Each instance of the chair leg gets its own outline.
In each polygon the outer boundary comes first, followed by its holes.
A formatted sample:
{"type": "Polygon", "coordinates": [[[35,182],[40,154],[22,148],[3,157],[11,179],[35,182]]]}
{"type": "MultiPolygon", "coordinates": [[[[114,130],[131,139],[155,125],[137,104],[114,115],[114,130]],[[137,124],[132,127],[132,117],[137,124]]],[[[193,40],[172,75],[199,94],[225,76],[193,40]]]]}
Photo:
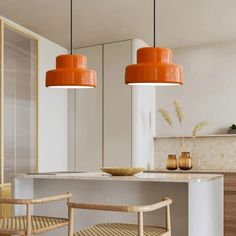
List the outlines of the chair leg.
{"type": "Polygon", "coordinates": [[[166,208],[166,227],[169,232],[169,236],[171,236],[171,223],[170,210],[170,206],[169,204],[166,208]]]}
{"type": "Polygon", "coordinates": [[[26,235],[28,236],[32,236],[32,232],[31,217],[32,206],[31,204],[27,204],[26,207],[26,212],[27,222],[26,235]]]}
{"type": "Polygon", "coordinates": [[[73,208],[70,208],[69,206],[68,213],[69,224],[68,227],[68,236],[73,236],[73,208]]]}
{"type": "Polygon", "coordinates": [[[144,236],[143,229],[143,212],[138,212],[138,236],[144,236]]]}

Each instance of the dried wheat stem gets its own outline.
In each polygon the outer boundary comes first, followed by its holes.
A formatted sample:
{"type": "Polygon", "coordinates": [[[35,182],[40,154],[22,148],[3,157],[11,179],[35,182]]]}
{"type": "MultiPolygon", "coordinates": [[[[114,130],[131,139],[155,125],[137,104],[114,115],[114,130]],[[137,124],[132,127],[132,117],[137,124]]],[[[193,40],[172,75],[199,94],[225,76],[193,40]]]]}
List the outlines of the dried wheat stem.
{"type": "Polygon", "coordinates": [[[183,126],[183,122],[184,118],[183,110],[180,104],[181,103],[179,103],[176,101],[174,101],[174,106],[176,115],[178,119],[180,125],[183,126]]]}
{"type": "Polygon", "coordinates": [[[173,123],[171,118],[167,110],[166,110],[162,108],[161,109],[160,107],[159,112],[163,118],[172,129],[173,127],[173,123]]]}
{"type": "Polygon", "coordinates": [[[194,128],[192,132],[192,137],[195,138],[201,129],[203,129],[208,123],[208,121],[202,121],[198,123],[194,128]]]}

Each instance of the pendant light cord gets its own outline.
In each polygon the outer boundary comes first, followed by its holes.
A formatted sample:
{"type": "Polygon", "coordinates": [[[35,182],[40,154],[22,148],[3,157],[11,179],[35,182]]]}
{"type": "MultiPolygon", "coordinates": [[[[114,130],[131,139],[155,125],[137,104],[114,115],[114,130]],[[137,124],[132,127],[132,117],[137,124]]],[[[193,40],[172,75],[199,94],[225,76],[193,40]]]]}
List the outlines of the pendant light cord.
{"type": "Polygon", "coordinates": [[[73,24],[72,19],[73,21],[72,15],[72,11],[73,7],[72,4],[72,0],[70,2],[70,53],[72,56],[72,44],[73,30],[73,24]]]}
{"type": "Polygon", "coordinates": [[[156,2],[157,1],[153,0],[153,47],[156,47],[156,2]]]}

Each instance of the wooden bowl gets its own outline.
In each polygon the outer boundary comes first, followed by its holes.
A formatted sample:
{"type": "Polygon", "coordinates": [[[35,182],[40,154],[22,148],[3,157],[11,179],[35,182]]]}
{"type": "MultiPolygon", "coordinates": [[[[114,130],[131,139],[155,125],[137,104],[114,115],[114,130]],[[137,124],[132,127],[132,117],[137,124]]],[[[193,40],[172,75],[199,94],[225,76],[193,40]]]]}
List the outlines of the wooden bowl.
{"type": "Polygon", "coordinates": [[[141,172],[145,170],[145,168],[133,167],[134,168],[126,167],[105,167],[100,169],[102,170],[102,171],[106,173],[110,174],[114,176],[131,176],[141,172]]]}

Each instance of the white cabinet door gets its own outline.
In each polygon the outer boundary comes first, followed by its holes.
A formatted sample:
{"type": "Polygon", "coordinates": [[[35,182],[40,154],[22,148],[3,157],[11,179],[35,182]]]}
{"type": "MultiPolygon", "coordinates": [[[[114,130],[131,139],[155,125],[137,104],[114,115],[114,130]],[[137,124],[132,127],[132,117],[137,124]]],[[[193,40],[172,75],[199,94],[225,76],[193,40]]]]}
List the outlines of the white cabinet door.
{"type": "Polygon", "coordinates": [[[74,124],[68,124],[74,128],[70,128],[70,140],[74,140],[74,144],[70,145],[70,147],[75,150],[70,150],[70,155],[74,156],[74,163],[70,161],[74,167],[74,168],[70,165],[70,169],[74,169],[82,171],[98,171],[102,165],[102,149],[103,145],[102,138],[102,116],[103,118],[102,111],[102,79],[102,47],[100,44],[99,46],[87,47],[88,48],[77,49],[75,53],[80,54],[87,56],[88,69],[94,69],[97,74],[97,87],[93,89],[78,89],[74,91],[74,94],[70,95],[69,100],[74,105],[70,106],[75,108],[73,115],[73,111],[68,112],[75,117],[69,120],[69,122],[74,122],[74,124]],[[71,139],[71,135],[73,136],[71,139]]]}
{"type": "Polygon", "coordinates": [[[132,158],[132,153],[131,149],[132,145],[132,95],[130,86],[125,85],[125,67],[129,64],[131,64],[131,40],[121,42],[104,44],[104,125],[104,166],[131,166],[132,158]]]}

